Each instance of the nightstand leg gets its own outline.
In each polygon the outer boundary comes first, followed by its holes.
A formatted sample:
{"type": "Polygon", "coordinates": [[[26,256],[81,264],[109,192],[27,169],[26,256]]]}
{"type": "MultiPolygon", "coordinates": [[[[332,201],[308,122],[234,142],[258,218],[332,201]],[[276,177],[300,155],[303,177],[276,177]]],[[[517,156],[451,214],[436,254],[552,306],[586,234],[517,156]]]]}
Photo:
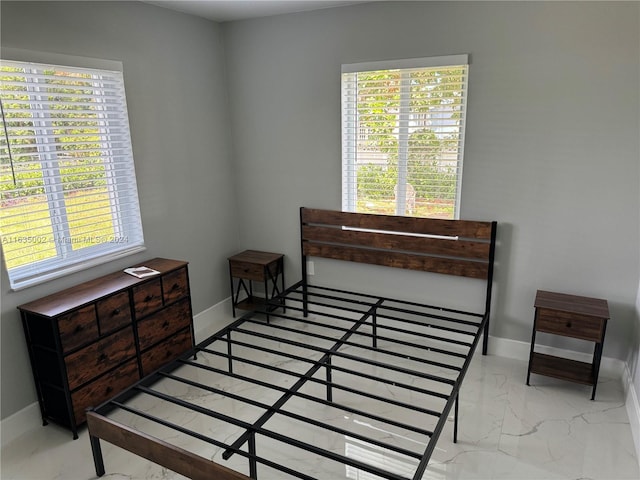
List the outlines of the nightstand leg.
{"type": "Polygon", "coordinates": [[[598,379],[602,352],[602,344],[596,343],[594,349],[593,364],[592,362],[593,380],[594,382],[592,392],[591,400],[595,400],[595,396],[598,379]]]}
{"type": "Polygon", "coordinates": [[[234,296],[234,282],[231,268],[231,264],[229,264],[230,287],[230,290],[232,294],[232,314],[235,319],[235,308],[236,300],[234,296]]]}
{"type": "Polygon", "coordinates": [[[284,296],[285,288],[286,290],[285,278],[284,265],[282,265],[281,279],[281,283],[283,295],[282,301],[283,309],[283,313],[286,313],[286,301],[284,296]]]}
{"type": "Polygon", "coordinates": [[[264,279],[264,301],[266,317],[267,323],[270,323],[270,318],[269,313],[270,309],[269,298],[269,290],[268,285],[270,273],[268,265],[264,267],[264,271],[263,275],[264,279]]]}
{"type": "Polygon", "coordinates": [[[536,308],[534,316],[534,325],[532,330],[532,334],[529,360],[527,373],[526,384],[528,387],[530,384],[530,378],[532,362],[534,351],[535,342],[536,336],[536,329],[537,317],[538,313],[536,308]]]}

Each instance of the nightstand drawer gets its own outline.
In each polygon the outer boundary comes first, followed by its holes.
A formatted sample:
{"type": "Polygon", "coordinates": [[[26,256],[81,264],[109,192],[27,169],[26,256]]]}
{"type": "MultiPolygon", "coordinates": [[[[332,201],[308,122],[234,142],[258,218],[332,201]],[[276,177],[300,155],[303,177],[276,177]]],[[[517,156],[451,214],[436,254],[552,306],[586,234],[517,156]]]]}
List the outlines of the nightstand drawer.
{"type": "Polygon", "coordinates": [[[264,281],[264,266],[262,265],[245,262],[233,261],[229,263],[232,277],[236,278],[240,278],[249,280],[264,281]]]}
{"type": "Polygon", "coordinates": [[[600,318],[582,315],[574,313],[548,309],[539,308],[537,314],[537,319],[536,328],[538,331],[566,336],[596,342],[600,342],[603,336],[605,320],[600,318]]]}

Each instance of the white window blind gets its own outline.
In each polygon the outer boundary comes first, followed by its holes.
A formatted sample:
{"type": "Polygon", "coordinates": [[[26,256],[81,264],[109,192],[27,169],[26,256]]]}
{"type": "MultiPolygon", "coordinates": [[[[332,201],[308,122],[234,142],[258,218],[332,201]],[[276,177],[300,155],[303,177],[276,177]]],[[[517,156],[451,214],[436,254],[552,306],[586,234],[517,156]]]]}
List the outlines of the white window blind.
{"type": "Polygon", "coordinates": [[[0,225],[3,255],[12,289],[21,288],[141,250],[144,245],[122,72],[2,60],[0,64],[0,104],[2,116],[0,147],[0,225]]]}
{"type": "Polygon", "coordinates": [[[346,211],[454,219],[459,217],[467,88],[468,55],[453,56],[347,65],[343,65],[342,74],[342,208],[346,211]]]}

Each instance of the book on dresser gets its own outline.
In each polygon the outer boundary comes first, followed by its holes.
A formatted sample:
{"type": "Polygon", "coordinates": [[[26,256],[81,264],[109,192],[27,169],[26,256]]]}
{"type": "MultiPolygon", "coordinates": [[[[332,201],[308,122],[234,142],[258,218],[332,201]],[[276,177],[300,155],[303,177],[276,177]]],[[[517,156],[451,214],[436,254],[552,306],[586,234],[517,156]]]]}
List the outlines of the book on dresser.
{"type": "Polygon", "coordinates": [[[43,425],[51,421],[71,429],[74,439],[78,437],[78,427],[86,421],[86,408],[97,406],[147,375],[176,358],[194,346],[193,320],[187,262],[158,258],[142,263],[159,273],[139,278],[120,271],[86,282],[18,307],[21,313],[43,425]]]}

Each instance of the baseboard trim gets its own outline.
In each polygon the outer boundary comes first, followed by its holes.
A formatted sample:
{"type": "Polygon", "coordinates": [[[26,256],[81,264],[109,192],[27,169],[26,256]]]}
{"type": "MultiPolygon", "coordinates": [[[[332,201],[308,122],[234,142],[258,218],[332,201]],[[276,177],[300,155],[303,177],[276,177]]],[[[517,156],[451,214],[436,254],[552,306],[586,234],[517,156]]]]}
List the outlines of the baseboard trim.
{"type": "Polygon", "coordinates": [[[626,394],[625,399],[625,406],[628,416],[635,448],[636,457],[640,466],[640,402],[637,395],[630,369],[628,364],[625,364],[622,381],[626,394]]]}
{"type": "Polygon", "coordinates": [[[196,343],[200,343],[226,326],[233,320],[231,300],[231,296],[214,305],[194,316],[194,331],[196,343]]]}
{"type": "MultiPolygon", "coordinates": [[[[39,406],[36,401],[21,410],[8,417],[0,422],[0,445],[3,447],[20,436],[27,432],[37,428],[41,428],[42,422],[39,406]]],[[[194,332],[197,343],[201,342],[230,323],[233,318],[231,304],[231,297],[229,297],[194,316],[194,332]]]]}
{"type": "Polygon", "coordinates": [[[4,419],[0,423],[0,442],[2,447],[14,440],[23,434],[42,426],[42,420],[38,403],[34,402],[21,410],[4,419]]]}
{"type": "MultiPolygon", "coordinates": [[[[488,354],[521,360],[528,361],[530,352],[531,343],[522,341],[490,336],[489,343],[488,354]]],[[[536,351],[542,353],[558,356],[578,361],[587,362],[592,362],[592,354],[562,349],[541,345],[536,345],[536,351]]],[[[623,379],[626,365],[622,360],[603,356],[601,362],[600,373],[605,375],[623,379]]]]}

